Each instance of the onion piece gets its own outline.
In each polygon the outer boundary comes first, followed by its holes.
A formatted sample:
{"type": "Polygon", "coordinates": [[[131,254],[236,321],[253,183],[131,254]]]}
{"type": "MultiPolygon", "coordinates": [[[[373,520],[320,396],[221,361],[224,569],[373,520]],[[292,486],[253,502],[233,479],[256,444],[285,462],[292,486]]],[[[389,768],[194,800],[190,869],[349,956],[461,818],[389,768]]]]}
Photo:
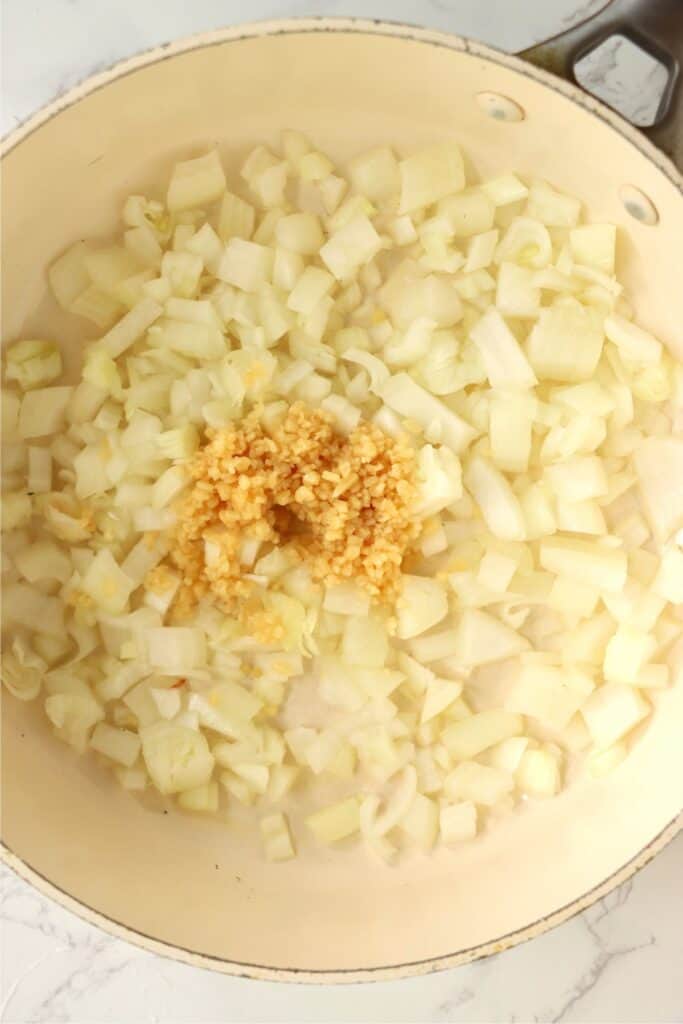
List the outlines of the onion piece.
{"type": "Polygon", "coordinates": [[[363,214],[359,214],[344,225],[338,228],[321,248],[319,254],[324,264],[337,280],[347,280],[362,266],[368,263],[381,249],[381,240],[368,217],[363,214]]]}
{"type": "Polygon", "coordinates": [[[18,427],[19,434],[22,439],[29,439],[46,436],[57,432],[63,427],[67,405],[72,397],[74,388],[66,386],[38,388],[26,392],[22,400],[19,414],[18,427]]]}
{"type": "Polygon", "coordinates": [[[425,632],[444,618],[448,611],[448,601],[445,589],[439,581],[427,578],[403,574],[401,581],[401,592],[397,606],[397,628],[396,635],[401,639],[410,639],[425,632]]]}
{"type": "Polygon", "coordinates": [[[401,828],[423,851],[429,851],[436,841],[439,827],[439,809],[434,800],[419,792],[416,793],[408,810],[404,815],[400,823],[401,828]]]}
{"type": "Polygon", "coordinates": [[[384,351],[385,361],[391,366],[409,366],[421,359],[429,350],[433,333],[436,326],[436,322],[426,317],[419,317],[402,334],[393,336],[385,346],[384,351]]]}
{"type": "Polygon", "coordinates": [[[470,667],[486,664],[508,658],[528,649],[529,643],[527,639],[491,615],[479,609],[466,608],[463,612],[457,631],[457,653],[463,664],[470,667]]]}
{"type": "Polygon", "coordinates": [[[306,825],[313,833],[318,842],[324,844],[330,844],[344,839],[358,831],[360,826],[360,809],[358,800],[355,796],[349,798],[319,811],[306,818],[306,825]]]}
{"type": "Polygon", "coordinates": [[[159,304],[150,298],[145,298],[124,315],[98,343],[91,351],[104,351],[111,359],[116,359],[139,339],[150,326],[162,315],[163,309],[159,304]]]}
{"type": "Polygon", "coordinates": [[[117,564],[109,550],[102,548],[91,561],[82,581],[82,590],[91,597],[97,608],[111,614],[121,613],[125,608],[135,584],[117,564]]]}
{"type": "Polygon", "coordinates": [[[461,462],[450,449],[443,446],[423,445],[419,451],[417,461],[417,495],[413,510],[415,515],[420,518],[429,517],[452,505],[463,496],[461,462]]]}
{"type": "Polygon", "coordinates": [[[374,202],[383,202],[398,193],[400,185],[399,170],[398,163],[391,149],[385,145],[368,151],[356,157],[349,162],[349,172],[353,189],[374,202]]]}
{"type": "Polygon", "coordinates": [[[649,364],[658,363],[662,354],[662,344],[648,332],[620,316],[613,314],[605,319],[604,327],[607,338],[616,345],[622,358],[630,362],[649,364]]]}
{"type": "Polygon", "coordinates": [[[278,862],[290,859],[296,855],[293,846],[287,820],[282,813],[265,816],[260,822],[260,827],[264,848],[264,854],[267,860],[273,862],[278,862]]]}
{"type": "Polygon", "coordinates": [[[64,585],[71,578],[72,570],[71,560],[63,549],[50,540],[41,540],[33,543],[22,550],[18,551],[14,557],[14,562],[21,575],[31,584],[41,580],[57,580],[64,585]]]}
{"type": "Polygon", "coordinates": [[[140,735],[144,761],[153,783],[162,794],[170,794],[193,789],[208,782],[213,770],[214,761],[205,738],[201,733],[188,727],[166,722],[159,722],[140,729],[140,735]]]}
{"type": "Polygon", "coordinates": [[[374,393],[379,394],[382,387],[390,377],[390,371],[378,357],[363,350],[351,347],[344,350],[342,357],[343,360],[352,362],[361,366],[368,372],[370,379],[370,388],[374,393]]]}
{"type": "Polygon", "coordinates": [[[582,306],[577,300],[569,298],[562,303],[541,311],[538,321],[530,333],[527,345],[527,356],[538,378],[569,382],[587,380],[594,375],[602,350],[604,338],[600,316],[596,311],[582,306]]]}
{"type": "Polygon", "coordinates": [[[445,217],[449,224],[452,232],[456,238],[468,238],[474,235],[479,235],[492,229],[493,225],[495,209],[493,203],[485,191],[477,189],[471,189],[441,200],[438,205],[438,215],[445,217]]]}
{"type": "Polygon", "coordinates": [[[508,262],[502,262],[499,270],[496,291],[495,305],[501,313],[505,315],[523,317],[536,317],[540,311],[541,290],[536,286],[534,279],[534,272],[523,266],[508,262]]]}
{"type": "Polygon", "coordinates": [[[496,768],[469,760],[462,760],[446,779],[445,790],[449,799],[477,804],[490,807],[501,801],[513,788],[513,780],[510,776],[496,768]]]}
{"type": "Polygon", "coordinates": [[[161,672],[181,676],[186,672],[196,667],[200,667],[206,663],[206,638],[202,630],[186,627],[163,627],[143,630],[147,649],[147,656],[151,665],[161,672]]]}
{"type": "Polygon", "coordinates": [[[539,798],[553,796],[560,790],[560,772],[557,758],[547,751],[530,749],[524,752],[519,766],[515,774],[515,779],[520,789],[527,795],[539,798]]]}
{"type": "Polygon", "coordinates": [[[450,194],[461,190],[465,183],[464,163],[461,152],[455,143],[444,143],[420,151],[399,162],[401,188],[399,208],[400,215],[428,206],[450,194]]]}
{"type": "Polygon", "coordinates": [[[534,386],[538,381],[519,344],[499,312],[490,308],[485,315],[471,328],[470,335],[481,353],[488,378],[493,388],[524,389],[534,386]]]}
{"type": "Polygon", "coordinates": [[[240,197],[226,190],[223,195],[219,212],[218,233],[221,239],[226,242],[235,237],[249,240],[253,233],[255,218],[255,210],[253,206],[240,197]]]}
{"type": "Polygon", "coordinates": [[[10,650],[3,651],[1,671],[2,682],[8,691],[19,700],[26,701],[34,700],[40,693],[45,672],[46,666],[45,662],[28,647],[20,638],[16,637],[12,643],[10,650]]]}
{"type": "Polygon", "coordinates": [[[382,386],[379,393],[384,402],[398,413],[413,419],[426,429],[436,420],[441,426],[443,443],[447,444],[456,454],[464,450],[477,433],[474,429],[437,399],[422,388],[407,373],[399,373],[389,378],[382,386]]]}
{"type": "Polygon", "coordinates": [[[492,458],[497,468],[505,472],[523,473],[528,469],[531,456],[532,442],[532,430],[538,401],[527,392],[521,391],[513,391],[506,393],[498,393],[493,396],[489,404],[489,433],[492,458]]]}
{"type": "Polygon", "coordinates": [[[645,438],[634,453],[633,458],[645,511],[656,538],[661,542],[666,542],[676,530],[683,526],[683,438],[645,438]]]}
{"type": "Polygon", "coordinates": [[[139,736],[130,730],[116,728],[104,722],[99,722],[95,727],[90,740],[90,746],[97,751],[117,763],[129,768],[133,766],[139,755],[141,744],[139,736]]]}
{"type": "Polygon", "coordinates": [[[33,514],[33,508],[31,497],[23,492],[5,492],[0,500],[2,513],[1,520],[1,527],[3,532],[12,531],[28,524],[33,514]]]}
{"type": "Polygon", "coordinates": [[[515,174],[507,174],[483,182],[480,187],[496,206],[504,206],[526,198],[529,191],[526,185],[515,174]]]}
{"type": "Polygon", "coordinates": [[[612,682],[628,682],[637,683],[640,672],[646,662],[650,660],[657,650],[657,642],[655,637],[651,634],[627,625],[621,624],[609,641],[606,648],[603,668],[605,679],[612,682]]]}
{"type": "Polygon", "coordinates": [[[218,155],[215,149],[204,155],[190,160],[178,162],[174,167],[167,193],[166,202],[169,210],[176,211],[204,205],[218,199],[226,187],[226,178],[218,155]]]}
{"type": "Polygon", "coordinates": [[[617,592],[622,589],[626,581],[628,563],[625,551],[607,547],[596,542],[577,540],[569,538],[554,538],[541,540],[539,559],[541,566],[546,569],[604,590],[617,592]]]}
{"type": "Polygon", "coordinates": [[[45,712],[60,737],[80,753],[84,753],[91,733],[96,724],[102,720],[104,713],[97,701],[88,693],[73,693],[63,692],[48,696],[45,701],[45,712]]]}
{"type": "Polygon", "coordinates": [[[587,265],[610,274],[614,273],[616,240],[616,227],[611,224],[591,224],[573,228],[569,233],[569,243],[573,258],[577,263],[587,265]]]}
{"type": "Polygon", "coordinates": [[[496,261],[502,266],[507,260],[526,268],[532,268],[538,270],[548,266],[552,258],[552,242],[547,228],[537,220],[527,217],[517,217],[512,222],[503,236],[496,252],[496,261]]]}
{"type": "Polygon", "coordinates": [[[520,504],[510,485],[501,472],[479,455],[469,460],[464,477],[467,488],[478,505],[491,532],[495,536],[503,540],[524,540],[526,535],[526,526],[520,504]]]}
{"type": "Polygon", "coordinates": [[[87,245],[83,242],[78,242],[69,248],[50,265],[48,272],[48,278],[51,290],[57,302],[64,310],[69,311],[76,300],[90,286],[90,276],[87,269],[86,260],[89,250],[87,245]]]}
{"type": "Polygon", "coordinates": [[[477,833],[477,813],[475,804],[469,800],[444,806],[440,809],[439,823],[440,838],[443,842],[449,845],[454,843],[466,841],[475,837],[477,833]]]}
{"type": "Polygon", "coordinates": [[[605,749],[618,741],[646,717],[651,713],[651,706],[636,688],[626,684],[608,683],[596,689],[581,709],[581,714],[598,749],[605,749]]]}
{"type": "Polygon", "coordinates": [[[318,304],[330,291],[334,284],[334,277],[322,268],[308,266],[303,272],[290,294],[287,304],[288,308],[300,314],[310,315],[318,304]]]}
{"type": "Polygon", "coordinates": [[[7,348],[5,376],[7,380],[16,380],[23,391],[51,383],[62,374],[62,360],[60,351],[53,342],[37,340],[25,340],[13,344],[7,348]]]}
{"type": "Polygon", "coordinates": [[[553,189],[546,181],[536,180],[531,185],[527,200],[526,215],[548,226],[557,227],[574,227],[578,222],[581,206],[580,201],[574,197],[565,195],[553,189]]]}

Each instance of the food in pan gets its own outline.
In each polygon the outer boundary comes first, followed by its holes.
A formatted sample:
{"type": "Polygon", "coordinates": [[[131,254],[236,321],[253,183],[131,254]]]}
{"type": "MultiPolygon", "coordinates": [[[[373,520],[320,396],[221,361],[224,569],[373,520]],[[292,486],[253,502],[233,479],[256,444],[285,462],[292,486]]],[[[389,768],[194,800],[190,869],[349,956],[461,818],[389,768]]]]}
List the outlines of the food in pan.
{"type": "Polygon", "coordinates": [[[680,667],[683,593],[683,368],[635,316],[616,274],[619,244],[615,226],[586,219],[580,200],[539,179],[524,180],[503,163],[497,177],[469,183],[458,144],[448,140],[402,158],[383,145],[339,168],[299,132],[287,131],[278,151],[257,145],[230,184],[215,150],[176,164],[164,193],[130,196],[123,207],[123,234],[109,244],[76,241],[48,269],[50,289],[61,308],[93,325],[77,381],[64,380],[62,355],[71,338],[17,339],[6,346],[3,400],[3,683],[16,698],[41,702],[56,734],[79,752],[94,751],[129,791],[154,790],[186,811],[223,815],[237,804],[252,806],[269,860],[289,859],[306,832],[325,845],[360,835],[372,853],[390,863],[403,848],[466,842],[524,801],[553,797],[581,771],[599,775],[619,766],[680,667]]]}

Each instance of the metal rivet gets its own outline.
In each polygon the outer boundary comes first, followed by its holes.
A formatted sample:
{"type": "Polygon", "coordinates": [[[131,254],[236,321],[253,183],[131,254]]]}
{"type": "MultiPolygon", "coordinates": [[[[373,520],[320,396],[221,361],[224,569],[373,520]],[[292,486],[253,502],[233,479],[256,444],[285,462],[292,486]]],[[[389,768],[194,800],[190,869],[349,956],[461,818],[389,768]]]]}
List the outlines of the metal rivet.
{"type": "Polygon", "coordinates": [[[525,113],[522,107],[514,101],[503,95],[492,92],[481,92],[476,95],[477,102],[480,107],[486,114],[494,119],[507,122],[519,122],[525,119],[525,113]]]}
{"type": "Polygon", "coordinates": [[[619,196],[627,213],[640,223],[650,226],[656,225],[659,220],[659,215],[655,206],[644,192],[632,185],[622,185],[619,191],[619,196]]]}

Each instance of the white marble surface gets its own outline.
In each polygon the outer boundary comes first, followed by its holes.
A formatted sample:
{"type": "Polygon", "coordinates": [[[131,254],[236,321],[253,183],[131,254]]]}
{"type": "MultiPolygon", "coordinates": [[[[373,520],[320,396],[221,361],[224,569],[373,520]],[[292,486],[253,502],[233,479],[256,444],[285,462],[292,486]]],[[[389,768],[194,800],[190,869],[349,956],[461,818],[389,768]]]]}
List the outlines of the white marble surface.
{"type": "Polygon", "coordinates": [[[479,963],[420,979],[332,988],[277,985],[226,977],[165,960],[111,938],[47,901],[7,871],[0,879],[2,890],[2,1009],[0,1019],[7,1024],[35,1022],[81,1024],[208,1024],[212,1022],[374,1022],[563,1022],[624,1024],[629,1021],[676,1024],[683,1020],[683,981],[681,977],[681,907],[683,903],[683,834],[633,880],[586,913],[530,943],[479,963]]]}
{"type": "MultiPolygon", "coordinates": [[[[0,872],[0,1018],[4,1023],[143,1024],[207,1024],[214,1021],[272,1021],[473,1022],[477,1021],[671,1022],[683,1022],[683,959],[681,955],[681,908],[683,904],[683,835],[636,878],[595,907],[547,935],[500,956],[450,972],[421,979],[344,988],[281,986],[230,978],[164,960],[105,935],[49,902],[8,871],[0,872]]],[[[304,0],[92,0],[1,0],[3,101],[1,123],[3,133],[75,82],[123,57],[181,35],[236,22],[295,14],[354,14],[408,21],[461,32],[510,50],[527,46],[603,5],[603,0],[323,0],[316,5],[304,0]]],[[[636,113],[653,105],[640,82],[634,91],[635,76],[611,46],[604,63],[587,68],[593,89],[609,79],[609,99],[636,113]]]]}
{"type": "Polygon", "coordinates": [[[665,66],[649,54],[639,48],[624,36],[617,34],[608,38],[578,62],[575,71],[578,82],[600,99],[617,109],[636,125],[642,127],[652,125],[655,121],[660,98],[667,84],[668,72],[665,66]]]}

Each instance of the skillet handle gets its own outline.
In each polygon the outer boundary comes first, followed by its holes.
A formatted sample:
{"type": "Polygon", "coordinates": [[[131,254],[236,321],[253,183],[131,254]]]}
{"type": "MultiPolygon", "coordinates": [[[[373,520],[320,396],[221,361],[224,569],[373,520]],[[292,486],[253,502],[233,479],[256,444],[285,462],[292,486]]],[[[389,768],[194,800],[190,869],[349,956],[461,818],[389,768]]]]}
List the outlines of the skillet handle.
{"type": "Polygon", "coordinates": [[[668,73],[667,84],[660,101],[653,126],[641,129],[655,145],[667,154],[679,168],[683,171],[683,0],[611,0],[601,11],[570,29],[519,53],[519,56],[576,84],[574,68],[577,62],[611,36],[617,34],[624,36],[664,65],[668,73]]]}

